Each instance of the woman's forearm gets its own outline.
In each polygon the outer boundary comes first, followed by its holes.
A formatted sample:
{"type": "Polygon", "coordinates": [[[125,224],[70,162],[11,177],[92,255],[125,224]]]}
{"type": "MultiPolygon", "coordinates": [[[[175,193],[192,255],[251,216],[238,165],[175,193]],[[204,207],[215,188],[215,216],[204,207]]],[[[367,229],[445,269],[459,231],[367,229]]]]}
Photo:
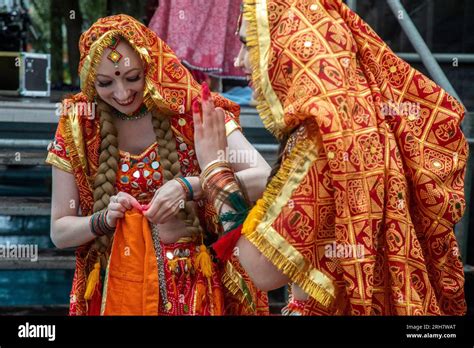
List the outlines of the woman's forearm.
{"type": "MultiPolygon", "coordinates": [[[[281,272],[251,243],[243,236],[239,238],[236,246],[236,250],[239,261],[256,286],[263,291],[268,291],[276,289],[287,284],[290,280],[281,272]]],[[[262,172],[252,168],[236,173],[243,184],[245,183],[250,200],[254,201],[260,198],[266,186],[266,178],[262,180],[262,172]]],[[[224,203],[220,212],[220,214],[231,211],[236,211],[228,204],[224,203]]],[[[229,229],[233,223],[229,222],[223,224],[224,230],[229,229]]]]}
{"type": "Polygon", "coordinates": [[[285,275],[272,263],[249,241],[242,235],[237,242],[235,251],[238,257],[240,263],[247,273],[257,288],[263,291],[270,291],[281,287],[289,283],[290,279],[285,275]]]}
{"type": "MultiPolygon", "coordinates": [[[[261,197],[265,189],[269,172],[269,168],[249,168],[235,173],[239,180],[240,184],[244,186],[240,188],[244,190],[248,198],[253,202],[254,202],[261,197]]],[[[201,184],[199,176],[186,177],[186,178],[192,187],[194,199],[201,199],[204,194],[201,184]]]]}
{"type": "MultiPolygon", "coordinates": [[[[251,205],[262,196],[266,186],[268,176],[270,172],[270,167],[268,165],[260,167],[246,169],[235,172],[240,189],[244,197],[250,200],[251,205]]],[[[227,212],[234,212],[235,210],[227,201],[220,205],[216,201],[215,203],[216,210],[220,206],[220,210],[216,214],[221,215],[227,212]]],[[[191,177],[190,179],[197,181],[196,185],[199,185],[199,194],[205,194],[201,187],[201,184],[198,177],[191,177]]],[[[233,222],[225,222],[223,225],[224,230],[229,229],[233,224],[233,222]]]]}
{"type": "MultiPolygon", "coordinates": [[[[254,283],[260,290],[265,291],[273,290],[285,285],[289,282],[289,278],[280,271],[250,242],[243,236],[241,236],[236,245],[236,253],[240,263],[254,283]]],[[[221,213],[224,213],[228,211],[235,211],[232,207],[225,203],[222,208],[221,213]]],[[[224,229],[228,229],[232,223],[228,222],[223,224],[224,229]]]]}
{"type": "MultiPolygon", "coordinates": [[[[242,194],[248,198],[251,202],[250,203],[254,202],[261,197],[265,189],[268,175],[266,168],[251,168],[235,172],[235,176],[237,176],[240,187],[242,194]]],[[[220,215],[226,212],[235,211],[233,207],[226,202],[221,205],[221,210],[217,212],[220,215]]],[[[233,222],[227,222],[222,224],[225,230],[232,226],[233,222]]],[[[200,194],[204,193],[201,188],[200,194]]],[[[198,180],[200,179],[196,177],[198,180]]]]}
{"type": "Polygon", "coordinates": [[[235,173],[239,180],[241,185],[242,185],[241,189],[244,190],[247,197],[251,202],[257,201],[262,195],[266,187],[268,177],[270,170],[266,168],[249,168],[235,173]]]}
{"type": "Polygon", "coordinates": [[[51,231],[51,238],[56,247],[61,248],[68,248],[80,246],[94,239],[95,235],[90,230],[89,223],[91,216],[81,217],[83,216],[65,216],[52,222],[51,231]]]}

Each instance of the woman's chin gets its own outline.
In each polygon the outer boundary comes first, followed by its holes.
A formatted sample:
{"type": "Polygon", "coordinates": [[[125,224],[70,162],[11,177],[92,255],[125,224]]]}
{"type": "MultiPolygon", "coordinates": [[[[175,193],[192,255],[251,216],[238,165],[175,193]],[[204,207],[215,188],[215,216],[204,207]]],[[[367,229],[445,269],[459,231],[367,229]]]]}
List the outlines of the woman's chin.
{"type": "Polygon", "coordinates": [[[131,114],[137,110],[140,106],[141,104],[142,103],[138,101],[134,101],[133,103],[127,106],[124,106],[117,103],[115,103],[115,106],[116,110],[122,113],[127,114],[131,114]]]}

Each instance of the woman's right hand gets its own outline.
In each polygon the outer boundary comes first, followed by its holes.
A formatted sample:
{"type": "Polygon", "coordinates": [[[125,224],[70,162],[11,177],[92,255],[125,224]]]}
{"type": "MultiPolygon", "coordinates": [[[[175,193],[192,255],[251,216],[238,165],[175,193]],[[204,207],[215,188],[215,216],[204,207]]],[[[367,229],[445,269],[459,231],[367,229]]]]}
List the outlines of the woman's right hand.
{"type": "Polygon", "coordinates": [[[217,159],[224,159],[228,147],[225,124],[225,111],[221,108],[215,108],[209,89],[205,81],[202,86],[201,96],[202,104],[202,118],[201,116],[197,99],[193,102],[192,107],[194,126],[194,144],[197,158],[200,168],[203,169],[211,162],[217,159]]]}
{"type": "Polygon", "coordinates": [[[117,195],[111,196],[110,199],[109,204],[107,208],[106,221],[109,226],[115,227],[118,219],[123,218],[126,211],[136,207],[140,211],[142,211],[142,207],[138,201],[134,197],[129,194],[125,192],[120,191],[117,195]]]}

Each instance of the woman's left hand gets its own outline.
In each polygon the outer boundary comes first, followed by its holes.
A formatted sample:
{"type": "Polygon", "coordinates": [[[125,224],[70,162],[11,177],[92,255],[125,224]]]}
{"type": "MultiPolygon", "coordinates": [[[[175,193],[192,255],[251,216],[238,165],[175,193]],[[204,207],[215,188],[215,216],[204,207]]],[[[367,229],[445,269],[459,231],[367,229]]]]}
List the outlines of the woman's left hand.
{"type": "Polygon", "coordinates": [[[209,163],[217,159],[225,159],[226,150],[228,145],[225,127],[225,114],[223,108],[215,108],[210,93],[209,88],[206,83],[202,84],[202,118],[201,116],[197,99],[193,104],[194,134],[195,148],[197,159],[201,168],[205,168],[209,163]]]}
{"type": "Polygon", "coordinates": [[[161,224],[166,222],[176,214],[177,214],[179,210],[185,207],[186,195],[181,185],[175,180],[171,180],[167,182],[156,191],[154,196],[150,203],[144,207],[143,214],[149,221],[155,224],[161,224]]]}

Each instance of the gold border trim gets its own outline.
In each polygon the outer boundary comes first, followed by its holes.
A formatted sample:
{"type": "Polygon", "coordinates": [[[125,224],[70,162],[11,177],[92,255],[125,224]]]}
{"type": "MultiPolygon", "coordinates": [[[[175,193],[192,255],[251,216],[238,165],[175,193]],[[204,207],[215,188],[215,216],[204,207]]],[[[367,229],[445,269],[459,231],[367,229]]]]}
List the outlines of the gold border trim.
{"type": "Polygon", "coordinates": [[[51,165],[53,165],[60,169],[69,173],[74,173],[73,169],[70,163],[66,160],[60,157],[56,154],[51,152],[49,152],[46,159],[45,158],[45,162],[51,165]]]}
{"type": "Polygon", "coordinates": [[[227,261],[224,272],[222,275],[221,279],[224,286],[232,295],[236,296],[242,304],[245,300],[251,312],[256,312],[256,305],[251,294],[250,290],[247,285],[241,274],[237,271],[230,261],[227,261]]]}
{"type": "Polygon", "coordinates": [[[86,174],[88,171],[88,166],[86,153],[86,149],[83,135],[82,128],[80,121],[80,117],[84,117],[82,115],[78,114],[74,111],[70,112],[72,113],[68,113],[72,136],[73,141],[74,139],[75,148],[77,149],[77,153],[82,167],[86,174]]]}
{"type": "Polygon", "coordinates": [[[235,120],[233,114],[227,111],[224,112],[232,115],[230,119],[225,124],[226,134],[227,138],[233,131],[238,130],[242,131],[242,129],[238,122],[235,120]]]}
{"type": "Polygon", "coordinates": [[[127,154],[128,154],[130,158],[137,159],[141,158],[155,146],[157,145],[157,141],[156,141],[151,144],[139,154],[130,154],[129,152],[122,150],[119,149],[120,156],[121,155],[127,156],[127,154]]]}
{"type": "Polygon", "coordinates": [[[322,272],[314,268],[308,260],[271,226],[290,199],[294,191],[306,176],[317,157],[317,148],[315,143],[308,139],[297,143],[283,163],[279,171],[272,179],[264,193],[263,197],[252,210],[244,224],[242,233],[252,244],[280,270],[324,307],[329,309],[335,303],[336,291],[333,281],[322,272]]]}
{"type": "Polygon", "coordinates": [[[116,35],[120,35],[120,30],[111,30],[101,35],[101,37],[94,42],[91,46],[89,53],[86,57],[84,63],[80,72],[80,79],[81,89],[86,96],[89,100],[93,100],[95,96],[94,82],[96,78],[96,71],[104,50],[108,46],[110,46],[111,42],[112,36],[116,35]]]}
{"type": "Polygon", "coordinates": [[[64,121],[63,132],[63,138],[71,160],[71,165],[74,171],[78,168],[82,171],[91,192],[93,192],[92,188],[93,186],[93,178],[90,177],[87,172],[87,161],[86,159],[84,142],[82,136],[82,130],[79,122],[79,118],[69,114],[69,115],[61,117],[65,117],[64,121]],[[72,118],[75,118],[75,125],[73,126],[73,122],[72,118]],[[75,130],[71,129],[75,126],[75,130]]]}
{"type": "Polygon", "coordinates": [[[107,296],[107,292],[109,276],[109,269],[110,265],[111,255],[109,255],[105,272],[103,284],[102,295],[101,306],[100,315],[103,316],[106,308],[107,296]]]}
{"type": "Polygon", "coordinates": [[[266,128],[278,138],[281,139],[283,135],[282,131],[285,127],[284,120],[284,112],[283,107],[274,90],[270,82],[268,71],[268,64],[270,52],[271,39],[267,11],[267,0],[244,0],[244,17],[247,22],[247,35],[246,39],[249,50],[250,60],[252,67],[252,79],[256,93],[257,109],[266,128]]]}

